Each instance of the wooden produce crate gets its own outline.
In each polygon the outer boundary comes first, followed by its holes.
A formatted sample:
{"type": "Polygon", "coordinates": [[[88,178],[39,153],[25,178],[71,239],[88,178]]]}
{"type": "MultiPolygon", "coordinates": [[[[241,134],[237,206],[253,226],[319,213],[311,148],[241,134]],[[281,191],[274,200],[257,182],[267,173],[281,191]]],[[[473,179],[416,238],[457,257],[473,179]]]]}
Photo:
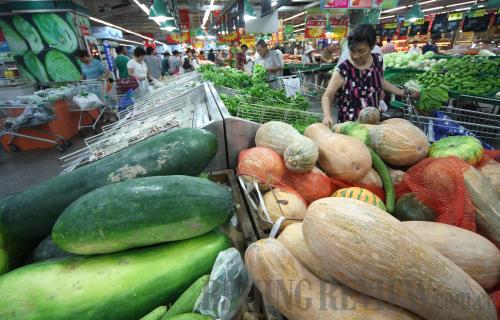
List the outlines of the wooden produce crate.
{"type": "MultiPolygon", "coordinates": [[[[224,232],[228,235],[233,245],[241,254],[243,258],[248,245],[260,239],[255,235],[254,226],[250,217],[244,197],[240,189],[234,170],[223,170],[208,173],[209,179],[213,181],[227,186],[231,189],[236,208],[236,221],[232,220],[223,227],[224,232]]],[[[247,303],[243,305],[241,309],[232,320],[283,320],[283,317],[269,305],[264,302],[262,296],[255,286],[252,287],[247,299],[247,303]]]]}

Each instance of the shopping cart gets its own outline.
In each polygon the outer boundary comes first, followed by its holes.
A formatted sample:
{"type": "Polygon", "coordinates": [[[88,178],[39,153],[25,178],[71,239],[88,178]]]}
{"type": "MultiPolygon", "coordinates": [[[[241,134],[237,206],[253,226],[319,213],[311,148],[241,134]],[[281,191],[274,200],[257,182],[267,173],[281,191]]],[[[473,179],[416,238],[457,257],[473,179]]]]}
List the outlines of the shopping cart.
{"type": "Polygon", "coordinates": [[[85,80],[67,83],[68,84],[73,85],[73,89],[74,95],[71,97],[66,97],[64,100],[69,109],[70,112],[75,112],[79,113],[78,131],[81,135],[81,130],[85,128],[90,128],[95,131],[101,119],[106,112],[110,113],[113,109],[104,103],[106,95],[109,90],[110,84],[107,80],[99,80],[85,80]],[[93,116],[92,111],[98,111],[98,117],[93,116]],[[89,124],[85,121],[91,120],[89,124]]]}
{"type": "Polygon", "coordinates": [[[467,135],[476,137],[488,148],[498,148],[500,144],[500,115],[489,112],[483,112],[471,109],[448,106],[441,107],[440,109],[429,114],[420,114],[414,106],[414,101],[410,95],[406,95],[403,102],[392,102],[391,105],[402,108],[404,118],[417,126],[425,132],[431,142],[438,140],[443,137],[458,135],[467,135]]]}
{"type": "Polygon", "coordinates": [[[325,88],[310,81],[306,73],[299,72],[295,75],[278,78],[280,88],[284,89],[287,95],[292,95],[299,91],[304,97],[308,100],[311,105],[318,105],[321,101],[323,95],[326,89],[325,88]]]}
{"type": "Polygon", "coordinates": [[[55,115],[50,104],[41,104],[27,103],[21,100],[14,100],[5,100],[0,102],[0,141],[5,137],[9,137],[6,144],[10,152],[20,152],[20,147],[14,143],[17,138],[33,140],[53,144],[59,152],[63,152],[71,145],[70,141],[67,141],[61,136],[40,128],[41,125],[47,124],[55,119],[55,115]],[[26,129],[29,128],[29,133],[21,132],[21,129],[26,129]]]}

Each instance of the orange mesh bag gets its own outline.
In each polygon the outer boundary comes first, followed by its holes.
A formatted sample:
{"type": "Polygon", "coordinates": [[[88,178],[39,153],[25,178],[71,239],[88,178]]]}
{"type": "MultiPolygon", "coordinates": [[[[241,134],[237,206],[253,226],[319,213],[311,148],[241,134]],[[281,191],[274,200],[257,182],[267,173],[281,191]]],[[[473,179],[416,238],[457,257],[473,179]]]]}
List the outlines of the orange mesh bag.
{"type": "Polygon", "coordinates": [[[445,157],[443,158],[428,158],[423,160],[408,170],[403,179],[404,183],[411,191],[415,193],[417,198],[437,213],[437,222],[453,225],[476,232],[475,215],[475,210],[466,188],[463,176],[463,171],[469,168],[469,165],[460,159],[453,157],[445,157]]]}
{"type": "Polygon", "coordinates": [[[490,296],[492,299],[494,304],[495,304],[497,312],[497,315],[500,319],[500,288],[499,290],[497,285],[497,288],[498,290],[490,294],[490,296]]]}
{"type": "Polygon", "coordinates": [[[483,156],[479,162],[476,165],[477,168],[480,168],[487,164],[490,160],[493,160],[497,162],[500,162],[500,150],[484,150],[483,152],[483,156]]]}
{"type": "Polygon", "coordinates": [[[321,170],[314,168],[311,172],[302,174],[295,173],[288,170],[284,178],[284,183],[292,188],[298,192],[305,200],[308,205],[313,202],[317,200],[331,196],[333,192],[332,186],[328,177],[321,170]]]}
{"type": "Polygon", "coordinates": [[[270,149],[262,147],[254,147],[256,148],[247,149],[240,152],[238,161],[237,174],[243,177],[252,177],[260,182],[274,187],[281,186],[285,174],[287,170],[283,158],[276,152],[270,149]]]}

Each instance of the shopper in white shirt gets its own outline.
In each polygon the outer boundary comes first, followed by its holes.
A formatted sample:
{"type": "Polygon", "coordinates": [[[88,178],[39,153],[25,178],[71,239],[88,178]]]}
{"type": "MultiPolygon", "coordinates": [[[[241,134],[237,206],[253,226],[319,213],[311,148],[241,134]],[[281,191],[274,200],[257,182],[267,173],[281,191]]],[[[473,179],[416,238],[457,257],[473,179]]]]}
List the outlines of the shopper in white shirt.
{"type": "Polygon", "coordinates": [[[127,66],[129,77],[135,78],[138,82],[137,96],[140,97],[147,94],[149,85],[148,79],[149,80],[153,81],[153,79],[149,73],[148,68],[144,60],[146,52],[143,48],[137,47],[134,51],[134,58],[129,60],[127,66]]]}
{"type": "Polygon", "coordinates": [[[311,48],[310,48],[306,50],[302,56],[302,58],[301,63],[304,65],[309,65],[314,63],[313,52],[314,54],[315,50],[311,48]]]}
{"type": "Polygon", "coordinates": [[[418,41],[414,40],[416,41],[413,41],[413,43],[412,48],[411,46],[408,52],[409,53],[421,53],[421,51],[419,47],[418,46],[418,41]]]}
{"type": "Polygon", "coordinates": [[[264,67],[267,71],[268,82],[270,80],[270,86],[274,88],[279,88],[279,84],[278,81],[273,81],[275,78],[283,76],[283,63],[279,56],[277,52],[269,49],[265,41],[262,39],[256,43],[256,47],[257,55],[255,63],[264,67]]]}

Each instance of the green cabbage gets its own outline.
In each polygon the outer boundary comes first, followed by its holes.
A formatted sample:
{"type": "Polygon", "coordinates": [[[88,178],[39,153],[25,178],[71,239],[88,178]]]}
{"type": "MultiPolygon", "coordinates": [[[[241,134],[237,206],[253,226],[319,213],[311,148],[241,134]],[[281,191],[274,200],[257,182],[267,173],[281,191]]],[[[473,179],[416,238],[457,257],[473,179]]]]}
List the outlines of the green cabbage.
{"type": "Polygon", "coordinates": [[[0,29],[2,29],[4,35],[8,45],[11,51],[15,53],[17,55],[21,55],[25,54],[28,50],[28,47],[22,37],[9,25],[4,21],[0,19],[0,29]]]}
{"type": "Polygon", "coordinates": [[[12,20],[14,25],[17,30],[28,42],[30,46],[32,51],[36,54],[40,53],[44,48],[41,37],[35,28],[27,21],[23,18],[19,16],[14,16],[12,20]]]}
{"type": "Polygon", "coordinates": [[[20,71],[21,76],[30,81],[34,82],[38,81],[37,80],[26,68],[23,64],[18,64],[17,66],[19,73],[20,71]]]}
{"type": "Polygon", "coordinates": [[[75,52],[78,46],[78,41],[74,31],[70,27],[67,22],[54,13],[42,13],[38,14],[33,14],[33,20],[39,30],[42,37],[50,46],[68,54],[75,52]]]}
{"type": "Polygon", "coordinates": [[[48,52],[45,57],[45,63],[46,69],[53,81],[75,81],[81,79],[81,74],[69,58],[63,53],[55,49],[48,52]]]}
{"type": "Polygon", "coordinates": [[[47,74],[44,66],[40,60],[38,58],[33,52],[29,52],[24,55],[24,62],[29,71],[41,82],[50,82],[50,80],[47,74]]]}

